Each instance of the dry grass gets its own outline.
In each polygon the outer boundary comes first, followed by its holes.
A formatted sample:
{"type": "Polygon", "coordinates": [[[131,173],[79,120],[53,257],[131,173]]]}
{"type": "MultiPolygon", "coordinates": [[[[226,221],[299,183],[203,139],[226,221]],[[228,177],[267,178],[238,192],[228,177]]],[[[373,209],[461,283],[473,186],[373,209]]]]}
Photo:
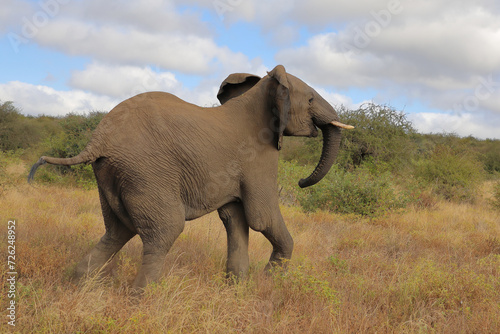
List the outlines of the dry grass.
{"type": "MultiPolygon", "coordinates": [[[[486,199],[473,204],[456,204],[440,202],[426,209],[410,209],[373,219],[323,213],[305,214],[293,207],[283,207],[283,214],[295,242],[294,255],[286,271],[278,270],[271,278],[261,273],[271,252],[271,246],[262,235],[252,232],[250,243],[251,274],[248,281],[238,284],[228,284],[224,278],[226,237],[222,224],[214,214],[187,224],[184,232],[174,245],[165,262],[165,276],[162,282],[148,288],[142,299],[129,298],[128,290],[141,258],[141,243],[136,237],[116,256],[109,269],[111,273],[103,279],[91,279],[81,286],[74,286],[69,279],[74,266],[104,232],[97,191],[48,186],[28,187],[18,166],[3,171],[9,178],[9,184],[0,195],[2,245],[6,251],[7,218],[17,218],[18,314],[16,330],[21,333],[226,333],[364,333],[386,332],[409,333],[500,333],[500,212],[490,208],[486,199]]],[[[7,296],[3,283],[0,299],[6,306],[7,296]]],[[[6,320],[3,316],[0,331],[7,332],[6,320]]]]}

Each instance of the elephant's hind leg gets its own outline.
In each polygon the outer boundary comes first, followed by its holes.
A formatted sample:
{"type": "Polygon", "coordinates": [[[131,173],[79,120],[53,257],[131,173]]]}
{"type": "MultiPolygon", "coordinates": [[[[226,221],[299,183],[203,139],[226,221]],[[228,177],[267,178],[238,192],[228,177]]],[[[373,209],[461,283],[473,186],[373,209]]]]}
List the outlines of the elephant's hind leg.
{"type": "Polygon", "coordinates": [[[80,262],[77,266],[74,278],[79,281],[84,276],[93,273],[101,269],[113,255],[117,253],[136,233],[128,229],[120,220],[113,211],[107,201],[101,189],[99,189],[100,198],[102,210],[106,231],[104,235],[93,249],[80,262]]]}
{"type": "Polygon", "coordinates": [[[133,286],[136,292],[140,292],[149,283],[160,280],[164,268],[165,258],[168,252],[177,238],[183,231],[185,224],[185,213],[184,209],[181,205],[166,207],[150,202],[147,213],[142,213],[132,218],[143,243],[143,255],[141,267],[135,279],[133,286]]]}
{"type": "Polygon", "coordinates": [[[219,215],[225,226],[227,234],[227,275],[233,275],[237,278],[244,278],[248,274],[249,262],[248,249],[249,233],[249,229],[244,212],[243,206],[241,203],[233,202],[224,206],[218,210],[219,215]]]}

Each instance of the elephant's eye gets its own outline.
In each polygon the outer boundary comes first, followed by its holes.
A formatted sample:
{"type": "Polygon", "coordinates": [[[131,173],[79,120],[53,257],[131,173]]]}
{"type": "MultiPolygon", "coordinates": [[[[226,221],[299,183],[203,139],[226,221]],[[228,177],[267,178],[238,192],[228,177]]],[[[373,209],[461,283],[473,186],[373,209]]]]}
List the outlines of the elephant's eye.
{"type": "Polygon", "coordinates": [[[309,100],[309,104],[311,104],[313,102],[314,98],[312,96],[309,100]]]}

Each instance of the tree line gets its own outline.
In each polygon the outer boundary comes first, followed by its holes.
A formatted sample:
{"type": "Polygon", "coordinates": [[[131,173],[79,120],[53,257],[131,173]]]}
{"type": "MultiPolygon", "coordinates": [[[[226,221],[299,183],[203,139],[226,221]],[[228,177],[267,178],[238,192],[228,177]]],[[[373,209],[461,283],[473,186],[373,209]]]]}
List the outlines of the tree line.
{"type": "MultiPolygon", "coordinates": [[[[280,157],[280,180],[283,200],[298,204],[308,210],[324,209],[370,215],[415,203],[428,206],[435,198],[460,201],[475,201],[478,187],[484,180],[500,178],[500,140],[487,139],[483,140],[472,137],[461,137],[452,133],[420,134],[408,119],[406,114],[388,106],[369,103],[353,110],[343,107],[337,109],[343,123],[355,125],[355,129],[343,132],[340,151],[335,166],[324,181],[313,187],[298,191],[296,181],[311,170],[319,160],[322,142],[321,138],[286,137],[280,157]]],[[[34,162],[42,155],[61,157],[71,157],[81,152],[90,139],[93,131],[107,113],[102,111],[92,111],[82,115],[73,113],[58,117],[48,116],[24,116],[13,102],[0,102],[0,150],[4,153],[16,154],[29,164],[34,162]]],[[[95,180],[90,166],[80,165],[69,167],[47,166],[38,178],[42,182],[75,184],[94,188],[95,180]]]]}

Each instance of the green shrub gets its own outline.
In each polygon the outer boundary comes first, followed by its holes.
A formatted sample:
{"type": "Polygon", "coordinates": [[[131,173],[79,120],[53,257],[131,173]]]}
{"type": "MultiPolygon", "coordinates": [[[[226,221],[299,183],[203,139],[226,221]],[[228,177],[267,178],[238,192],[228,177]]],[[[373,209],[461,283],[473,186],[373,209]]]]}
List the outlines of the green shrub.
{"type": "MultiPolygon", "coordinates": [[[[86,146],[90,140],[93,132],[106,113],[102,112],[91,112],[85,115],[69,114],[59,121],[63,131],[46,139],[45,146],[49,148],[45,155],[64,158],[72,157],[78,155],[86,146]]],[[[82,165],[70,166],[72,167],[62,166],[56,167],[60,174],[65,174],[69,173],[74,175],[78,185],[88,188],[96,185],[95,178],[91,166],[82,165]]]]}
{"type": "MultiPolygon", "coordinates": [[[[337,108],[340,120],[345,123],[356,127],[352,130],[343,130],[340,150],[336,163],[347,171],[368,161],[374,162],[377,166],[383,162],[388,169],[395,170],[410,161],[412,156],[416,153],[416,147],[412,139],[416,132],[411,123],[407,118],[405,114],[390,107],[371,104],[365,104],[356,110],[349,110],[343,107],[337,108]]],[[[281,154],[282,159],[289,161],[295,161],[301,164],[316,164],[320,158],[322,142],[321,132],[317,138],[308,138],[286,137],[281,154]]]]}
{"type": "Polygon", "coordinates": [[[63,130],[60,134],[49,139],[51,148],[47,155],[64,158],[76,156],[84,149],[92,137],[92,133],[102,119],[107,114],[102,112],[91,112],[85,115],[69,114],[60,120],[60,124],[63,130]]]}
{"type": "Polygon", "coordinates": [[[289,137],[287,136],[283,138],[283,143],[282,148],[280,154],[280,158],[286,161],[294,161],[302,165],[311,165],[315,164],[319,161],[321,153],[322,147],[322,135],[320,130],[319,138],[289,137]]]}
{"type": "Polygon", "coordinates": [[[500,172],[500,140],[492,140],[488,139],[483,142],[479,150],[482,153],[480,157],[481,160],[484,165],[485,170],[491,173],[500,172]]]}
{"type": "Polygon", "coordinates": [[[21,151],[16,152],[10,151],[4,152],[0,150],[0,196],[4,189],[9,187],[15,184],[16,180],[14,180],[8,171],[8,166],[14,164],[18,164],[20,161],[20,155],[21,151]]]}
{"type": "Polygon", "coordinates": [[[75,173],[77,185],[83,188],[88,189],[94,188],[97,187],[97,181],[96,181],[92,166],[83,164],[81,165],[77,165],[71,166],[72,171],[75,173]]]}
{"type": "Polygon", "coordinates": [[[354,130],[343,131],[342,135],[341,148],[337,161],[338,164],[345,169],[350,169],[354,166],[359,166],[367,161],[382,162],[386,164],[393,170],[399,169],[401,165],[405,165],[416,152],[416,147],[412,139],[416,132],[411,123],[403,112],[397,111],[391,107],[378,105],[371,103],[363,105],[356,110],[349,110],[345,108],[339,108],[338,112],[342,122],[355,126],[354,130]]]}
{"type": "Polygon", "coordinates": [[[12,151],[37,147],[42,139],[61,131],[60,127],[57,123],[59,119],[52,117],[42,116],[35,118],[22,115],[12,102],[8,102],[0,103],[0,150],[5,151],[12,151]]]}
{"type": "Polygon", "coordinates": [[[491,204],[493,208],[500,210],[500,181],[499,181],[497,182],[496,182],[493,188],[493,197],[490,201],[491,204]]]}
{"type": "Polygon", "coordinates": [[[323,180],[314,186],[303,189],[299,189],[296,183],[300,178],[311,172],[312,167],[301,167],[291,162],[281,162],[280,183],[285,191],[282,197],[293,197],[305,211],[313,211],[320,209],[341,213],[373,216],[381,214],[388,210],[401,208],[408,204],[411,200],[408,194],[396,190],[397,186],[389,172],[378,173],[377,175],[372,174],[368,168],[363,165],[352,172],[348,172],[335,165],[323,180]]]}
{"type": "Polygon", "coordinates": [[[287,261],[286,266],[274,268],[272,275],[275,289],[279,293],[283,293],[286,298],[292,296],[295,298],[302,298],[310,300],[310,296],[314,295],[320,300],[324,301],[331,309],[331,311],[336,311],[340,304],[337,291],[333,289],[330,283],[327,279],[328,275],[326,272],[320,273],[315,272],[315,270],[313,266],[307,264],[301,265],[296,265],[287,261]]]}
{"type": "Polygon", "coordinates": [[[3,151],[22,149],[28,148],[33,143],[37,142],[42,137],[42,131],[41,127],[32,124],[31,120],[20,114],[19,110],[14,106],[12,102],[6,102],[0,105],[0,149],[3,151]]]}
{"type": "Polygon", "coordinates": [[[437,145],[427,158],[420,159],[416,164],[415,174],[426,186],[430,186],[434,192],[448,200],[465,201],[471,202],[475,200],[480,182],[483,178],[483,169],[481,164],[473,153],[465,151],[461,152],[457,152],[449,147],[441,145],[437,145]]]}

